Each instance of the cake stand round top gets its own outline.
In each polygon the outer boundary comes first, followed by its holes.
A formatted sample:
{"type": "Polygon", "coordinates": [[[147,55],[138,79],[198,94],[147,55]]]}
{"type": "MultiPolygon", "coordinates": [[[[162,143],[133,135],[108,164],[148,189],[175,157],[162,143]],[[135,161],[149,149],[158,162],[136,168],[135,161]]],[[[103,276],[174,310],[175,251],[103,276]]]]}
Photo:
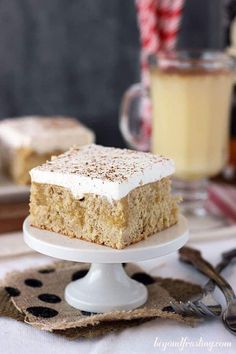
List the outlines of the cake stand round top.
{"type": "Polygon", "coordinates": [[[159,257],[164,256],[177,250],[183,246],[188,241],[188,227],[187,220],[181,215],[177,224],[165,230],[148,237],[147,239],[131,245],[121,250],[119,250],[74,238],[72,239],[56,233],[39,229],[31,226],[29,217],[26,218],[23,225],[24,239],[29,247],[41,253],[52,257],[70,261],[94,263],[116,263],[142,261],[159,257]]]}

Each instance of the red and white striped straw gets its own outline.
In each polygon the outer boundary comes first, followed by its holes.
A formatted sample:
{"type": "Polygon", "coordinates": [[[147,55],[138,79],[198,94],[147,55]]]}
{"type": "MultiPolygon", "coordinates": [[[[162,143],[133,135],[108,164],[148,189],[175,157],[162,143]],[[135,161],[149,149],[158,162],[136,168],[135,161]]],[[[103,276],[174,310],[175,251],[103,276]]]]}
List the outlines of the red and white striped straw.
{"type": "Polygon", "coordinates": [[[147,59],[150,54],[157,54],[161,50],[173,50],[176,43],[177,35],[179,29],[182,11],[185,0],[136,0],[137,13],[138,17],[138,22],[140,30],[141,50],[141,65],[142,79],[145,85],[149,85],[148,72],[148,64],[147,59]]]}
{"type": "Polygon", "coordinates": [[[136,0],[137,13],[138,19],[138,23],[140,31],[140,38],[141,46],[140,61],[141,69],[142,81],[145,86],[149,86],[148,62],[147,60],[149,55],[158,52],[160,48],[160,39],[158,29],[158,21],[157,17],[158,7],[159,0],[136,0]]]}
{"type": "Polygon", "coordinates": [[[136,0],[139,27],[140,29],[141,49],[146,51],[145,52],[149,54],[155,53],[159,50],[160,44],[158,29],[158,21],[157,17],[158,5],[159,0],[136,0]]]}
{"type": "Polygon", "coordinates": [[[157,16],[159,35],[160,40],[161,44],[160,49],[165,50],[173,50],[175,46],[180,25],[181,16],[184,4],[184,0],[159,0],[158,5],[157,16]]]}
{"type": "MultiPolygon", "coordinates": [[[[141,69],[141,77],[142,83],[147,89],[150,85],[150,82],[148,64],[148,57],[152,54],[156,54],[161,50],[170,50],[174,49],[180,25],[182,11],[185,0],[136,0],[138,22],[140,31],[141,51],[140,59],[141,69]]],[[[141,121],[142,129],[148,137],[151,133],[151,105],[150,100],[147,96],[144,100],[141,121]]]]}

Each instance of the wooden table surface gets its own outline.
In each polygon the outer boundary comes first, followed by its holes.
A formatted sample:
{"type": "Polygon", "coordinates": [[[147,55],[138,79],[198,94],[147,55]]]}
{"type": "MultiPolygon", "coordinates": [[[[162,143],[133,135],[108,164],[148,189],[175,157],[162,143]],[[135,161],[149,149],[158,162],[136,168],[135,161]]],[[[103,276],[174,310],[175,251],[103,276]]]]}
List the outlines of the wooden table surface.
{"type": "Polygon", "coordinates": [[[0,204],[0,234],[4,233],[9,232],[17,231],[22,229],[22,225],[25,218],[28,215],[29,211],[29,204],[28,200],[25,200],[21,201],[1,201],[0,204]]]}

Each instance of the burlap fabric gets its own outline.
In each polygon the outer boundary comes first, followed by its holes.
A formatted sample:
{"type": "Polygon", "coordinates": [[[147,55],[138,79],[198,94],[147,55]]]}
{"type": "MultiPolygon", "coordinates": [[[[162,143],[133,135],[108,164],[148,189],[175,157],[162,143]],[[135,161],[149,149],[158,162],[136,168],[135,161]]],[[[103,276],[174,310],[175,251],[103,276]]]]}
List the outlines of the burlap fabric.
{"type": "Polygon", "coordinates": [[[188,325],[195,325],[199,320],[192,317],[185,317],[175,313],[169,305],[170,301],[185,301],[192,296],[201,293],[201,288],[197,285],[181,280],[157,278],[151,276],[134,264],[128,264],[124,265],[127,273],[133,278],[147,285],[148,291],[148,300],[146,304],[137,309],[129,311],[118,311],[98,314],[77,310],[69,306],[64,299],[64,288],[71,280],[74,281],[84,276],[88,272],[89,265],[84,263],[62,262],[57,262],[44,267],[27,270],[23,272],[13,272],[8,274],[1,285],[0,292],[0,315],[10,317],[16,320],[23,321],[39,329],[56,333],[72,339],[80,337],[92,337],[123,329],[127,327],[138,325],[155,318],[169,319],[178,321],[188,325]]]}

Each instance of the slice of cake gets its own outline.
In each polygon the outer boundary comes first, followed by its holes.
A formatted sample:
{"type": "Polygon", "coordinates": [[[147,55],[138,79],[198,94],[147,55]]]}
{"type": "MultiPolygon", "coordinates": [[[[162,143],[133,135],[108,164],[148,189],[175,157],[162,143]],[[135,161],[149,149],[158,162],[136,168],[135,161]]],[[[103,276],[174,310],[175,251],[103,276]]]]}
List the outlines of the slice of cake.
{"type": "Polygon", "coordinates": [[[8,176],[15,182],[19,184],[29,184],[30,180],[29,171],[34,167],[45,162],[53,155],[57,155],[67,150],[75,144],[79,146],[89,144],[94,142],[94,133],[75,119],[67,117],[47,117],[32,116],[26,117],[7,119],[0,122],[0,143],[3,169],[8,176]]]}
{"type": "Polygon", "coordinates": [[[174,171],[174,163],[170,159],[148,153],[140,152],[124,149],[111,148],[92,144],[81,148],[76,147],[44,164],[31,170],[31,201],[30,205],[31,223],[35,227],[60,233],[69,237],[74,237],[119,249],[141,240],[176,223],[178,219],[178,208],[176,198],[171,195],[171,182],[169,177],[174,171]]]}

